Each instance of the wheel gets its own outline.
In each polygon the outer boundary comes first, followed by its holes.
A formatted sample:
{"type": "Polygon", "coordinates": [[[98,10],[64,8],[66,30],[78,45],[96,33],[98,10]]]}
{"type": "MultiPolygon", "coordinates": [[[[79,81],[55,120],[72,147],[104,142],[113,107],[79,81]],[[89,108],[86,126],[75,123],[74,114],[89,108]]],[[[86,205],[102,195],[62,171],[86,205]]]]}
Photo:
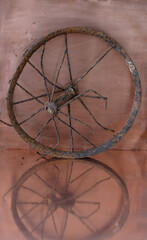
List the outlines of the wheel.
{"type": "Polygon", "coordinates": [[[26,52],[11,81],[8,93],[7,104],[8,112],[11,123],[19,135],[34,148],[40,152],[56,157],[73,158],[84,158],[102,152],[116,144],[128,131],[133,123],[139,108],[141,99],[141,85],[138,73],[134,64],[124,49],[115,41],[103,33],[90,28],[80,27],[73,27],[60,30],[49,34],[38,41],[30,48],[26,52]],[[127,116],[123,114],[123,109],[127,110],[127,116]],[[116,100],[120,101],[116,107],[116,100]],[[126,94],[126,88],[130,90],[126,94]],[[107,109],[107,101],[109,105],[107,109]]]}
{"type": "Polygon", "coordinates": [[[110,238],[114,234],[119,231],[127,219],[129,212],[129,198],[127,188],[125,184],[118,174],[106,165],[96,160],[88,158],[84,159],[76,159],[72,161],[71,159],[62,159],[52,158],[54,159],[45,160],[26,171],[17,182],[13,190],[12,196],[11,209],[15,222],[26,238],[31,240],[60,239],[72,239],[76,240],[83,239],[85,240],[110,238]]]}

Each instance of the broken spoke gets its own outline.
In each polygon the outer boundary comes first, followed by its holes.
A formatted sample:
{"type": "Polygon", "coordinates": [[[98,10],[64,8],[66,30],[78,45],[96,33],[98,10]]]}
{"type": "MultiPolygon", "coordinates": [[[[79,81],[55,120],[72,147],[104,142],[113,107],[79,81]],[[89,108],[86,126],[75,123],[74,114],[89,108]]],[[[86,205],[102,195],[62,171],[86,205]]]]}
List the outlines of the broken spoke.
{"type": "Polygon", "coordinates": [[[109,129],[105,127],[97,121],[93,114],[91,112],[81,98],[78,98],[78,99],[83,106],[88,112],[93,119],[97,124],[98,125],[104,129],[105,130],[113,132],[115,131],[113,129],[109,129]]]}

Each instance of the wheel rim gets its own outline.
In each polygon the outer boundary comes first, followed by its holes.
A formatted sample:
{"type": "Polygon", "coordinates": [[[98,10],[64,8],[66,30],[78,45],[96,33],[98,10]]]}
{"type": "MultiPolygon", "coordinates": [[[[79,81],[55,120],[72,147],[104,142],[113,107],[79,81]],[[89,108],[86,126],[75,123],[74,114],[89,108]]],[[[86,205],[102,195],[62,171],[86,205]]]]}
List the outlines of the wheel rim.
{"type": "MultiPolygon", "coordinates": [[[[11,206],[13,217],[18,227],[28,239],[62,239],[96,239],[96,237],[103,239],[111,236],[119,231],[127,219],[129,212],[129,198],[127,189],[125,184],[118,174],[105,164],[93,159],[85,159],[81,160],[77,159],[73,161],[69,159],[68,160],[62,159],[59,160],[55,159],[46,160],[36,165],[24,173],[22,177],[18,180],[13,191],[11,206]],[[104,223],[99,230],[92,230],[104,220],[101,214],[99,218],[98,217],[102,207],[106,216],[105,207],[106,209],[105,203],[98,202],[101,198],[101,193],[99,192],[94,199],[89,201],[89,196],[100,189],[109,192],[110,187],[114,186],[112,185],[116,186],[117,184],[121,191],[121,207],[119,203],[119,212],[117,209],[116,217],[112,216],[109,220],[104,223]],[[25,191],[27,204],[27,206],[31,198],[29,198],[28,192],[33,195],[33,200],[38,201],[43,198],[43,204],[46,204],[47,212],[44,212],[44,218],[41,217],[41,221],[37,222],[37,228],[34,218],[37,219],[40,210],[35,210],[36,214],[31,216],[32,220],[27,219],[28,223],[22,221],[32,212],[39,207],[33,202],[29,210],[24,208],[22,213],[18,207],[19,206],[24,206],[25,202],[25,196],[21,191],[25,191]],[[63,195],[63,187],[61,192],[62,178],[58,170],[62,168],[63,172],[62,164],[69,164],[67,179],[65,186],[66,194],[63,195]],[[54,184],[46,181],[46,178],[39,172],[45,169],[49,170],[48,166],[52,169],[50,173],[53,172],[53,167],[57,177],[54,178],[54,184]],[[80,180],[86,178],[93,180],[88,185],[86,179],[84,180],[86,184],[86,188],[82,189],[76,190],[76,197],[71,194],[71,185],[76,183],[77,185],[84,183],[80,180]],[[79,227],[79,232],[77,228],[75,237],[71,234],[75,234],[70,227],[68,223],[72,214],[75,218],[79,227]],[[65,225],[59,224],[58,226],[57,217],[55,211],[59,208],[63,209],[68,215],[68,217],[64,216],[63,220],[58,213],[58,218],[60,218],[60,223],[64,221],[65,225]],[[38,187],[38,191],[32,182],[28,182],[32,183],[31,188],[27,181],[30,181],[31,177],[36,177],[42,184],[42,188],[38,187]],[[52,219],[50,220],[55,222],[53,225],[54,230],[49,230],[54,233],[45,234],[45,223],[49,228],[50,222],[46,222],[48,217],[52,219]],[[100,175],[97,180],[91,178],[96,169],[99,170],[100,175]],[[52,199],[51,195],[48,197],[51,192],[59,195],[62,194],[62,202],[59,196],[52,199]],[[47,187],[49,191],[43,196],[43,187],[44,183],[47,187]],[[75,173],[74,168],[77,172],[77,163],[80,169],[81,168],[76,177],[73,177],[75,173]],[[82,211],[83,204],[89,210],[82,211]],[[53,211],[51,216],[49,216],[49,208],[53,211]],[[85,233],[82,232],[81,226],[84,226],[85,233]],[[20,200],[20,191],[23,200],[20,200]],[[59,230],[59,225],[61,225],[61,233],[59,230]],[[76,204],[81,204],[79,209],[76,204]],[[58,182],[60,182],[60,188],[58,188],[58,182]],[[54,201],[54,206],[50,204],[54,201]],[[42,198],[37,198],[39,194],[41,197],[42,198]],[[55,203],[58,198],[58,204],[55,203]],[[91,204],[98,204],[92,206],[91,204]],[[107,188],[104,187],[108,184],[107,188]],[[64,197],[68,195],[68,198],[64,197]]],[[[113,189],[111,192],[113,192],[112,196],[114,195],[113,189]]],[[[76,222],[74,221],[71,225],[76,222]]],[[[103,196],[105,199],[105,194],[103,196]]],[[[109,213],[111,216],[111,211],[109,213]]]]}
{"type": "Polygon", "coordinates": [[[46,154],[58,157],[71,158],[82,158],[97,154],[106,150],[110,148],[118,142],[128,131],[132,125],[135,119],[137,113],[139,109],[141,98],[141,85],[138,73],[136,69],[134,64],[131,59],[122,47],[115,41],[109,37],[105,34],[101,32],[93,30],[90,28],[78,28],[69,28],[60,30],[50,34],[40,40],[29,49],[27,51],[22,61],[14,75],[11,81],[9,90],[8,95],[7,106],[10,120],[13,126],[19,135],[28,143],[34,148],[46,154]],[[134,100],[132,110],[128,120],[118,133],[114,135],[111,139],[104,143],[99,146],[94,146],[89,149],[81,151],[62,151],[47,146],[35,140],[24,131],[19,124],[15,116],[13,105],[13,96],[16,84],[22,71],[26,64],[29,60],[33,53],[41,46],[50,40],[56,37],[65,34],[69,33],[81,33],[91,35],[103,40],[107,43],[121,55],[125,61],[127,65],[133,79],[134,89],[135,91],[134,96],[134,100]]]}

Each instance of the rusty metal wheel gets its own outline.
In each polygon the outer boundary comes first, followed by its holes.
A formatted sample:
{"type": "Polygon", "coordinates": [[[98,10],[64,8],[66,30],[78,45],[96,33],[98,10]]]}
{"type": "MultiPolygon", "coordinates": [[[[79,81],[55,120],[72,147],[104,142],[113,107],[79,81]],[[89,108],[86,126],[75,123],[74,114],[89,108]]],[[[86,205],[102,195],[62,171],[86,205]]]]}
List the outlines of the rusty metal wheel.
{"type": "Polygon", "coordinates": [[[7,106],[10,120],[17,133],[28,143],[34,148],[40,152],[56,157],[73,158],[84,158],[102,152],[116,144],[128,131],[133,123],[139,108],[141,99],[141,85],[138,73],[134,64],[124,49],[115,41],[102,32],[90,28],[80,27],[72,27],[53,32],[42,38],[27,50],[11,81],[8,93],[7,106]],[[103,112],[102,108],[107,108],[107,103],[116,102],[111,93],[111,88],[116,90],[115,94],[120,101],[120,105],[117,107],[118,113],[116,113],[115,108],[108,106],[108,110],[103,112]],[[126,88],[123,84],[128,76],[129,82],[130,93],[126,93],[126,88]],[[125,107],[130,109],[127,116],[123,121],[123,113],[118,109],[123,110],[125,107]],[[89,67],[83,67],[83,75],[79,69],[86,60],[89,67]],[[80,56],[76,57],[84,45],[84,49],[83,60],[80,56]],[[88,77],[93,71],[98,71],[95,75],[91,76],[89,81],[88,77]],[[101,88],[102,83],[106,78],[106,85],[101,88]],[[105,78],[106,71],[110,71],[109,77],[111,81],[108,78],[108,73],[105,78]],[[125,106],[123,106],[124,99],[129,100],[129,103],[125,102],[125,106]],[[124,90],[125,94],[122,98],[119,97],[124,90]],[[114,71],[120,71],[120,74],[115,75],[114,71]],[[100,116],[104,116],[106,120],[102,123],[103,118],[100,116]],[[79,35],[79,45],[76,39],[79,35]],[[77,75],[72,72],[77,69],[77,75]],[[86,46],[86,42],[85,38],[89,39],[86,46]],[[77,45],[79,50],[74,51],[77,45]],[[96,75],[98,79],[92,80],[96,75]],[[98,48],[102,43],[102,49],[98,48]],[[67,69],[62,66],[66,64],[67,69]],[[127,98],[132,95],[131,100],[127,98]],[[59,57],[55,58],[56,53],[59,57]],[[121,64],[122,69],[118,68],[121,64]],[[104,79],[101,77],[104,73],[104,79]],[[53,45],[55,40],[56,46],[53,45]],[[116,64],[120,61],[120,65],[116,64]],[[126,75],[123,73],[127,71],[126,75]]]}
{"type": "Polygon", "coordinates": [[[126,221],[129,213],[129,198],[127,188],[124,182],[116,172],[106,165],[94,159],[89,158],[83,159],[60,159],[54,158],[52,159],[47,159],[27,170],[17,182],[13,190],[11,206],[12,212],[15,222],[26,238],[31,240],[62,239],[72,239],[76,240],[83,239],[85,240],[110,238],[111,236],[119,231],[126,221]]]}

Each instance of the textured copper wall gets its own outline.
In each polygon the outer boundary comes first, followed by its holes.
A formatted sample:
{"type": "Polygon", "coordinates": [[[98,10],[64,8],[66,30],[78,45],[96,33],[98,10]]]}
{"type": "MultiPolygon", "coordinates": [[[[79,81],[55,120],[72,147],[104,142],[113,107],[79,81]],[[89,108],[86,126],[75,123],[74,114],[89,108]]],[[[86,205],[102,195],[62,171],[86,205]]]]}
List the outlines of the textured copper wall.
{"type": "MultiPolygon", "coordinates": [[[[15,71],[24,51],[35,41],[46,34],[61,28],[72,26],[87,26],[102,30],[115,39],[125,48],[134,62],[138,70],[142,84],[143,94],[141,107],[133,126],[125,138],[111,149],[99,155],[94,158],[103,161],[116,170],[124,180],[127,185],[130,196],[130,202],[131,206],[129,218],[122,230],[115,236],[110,239],[116,240],[120,239],[135,240],[143,240],[147,239],[147,212],[146,207],[147,195],[146,191],[147,187],[147,156],[146,152],[147,148],[147,138],[146,125],[147,109],[146,105],[147,99],[147,88],[146,84],[147,74],[147,33],[146,29],[147,21],[147,2],[142,0],[131,1],[101,0],[68,0],[57,0],[53,1],[49,0],[42,1],[32,0],[0,0],[0,61],[1,67],[0,84],[0,110],[2,111],[1,118],[7,122],[9,121],[6,108],[6,98],[9,81],[15,71]]],[[[2,125],[0,127],[0,148],[1,152],[0,171],[0,178],[1,182],[0,197],[13,185],[21,174],[35,163],[36,156],[35,151],[31,149],[17,134],[14,130],[2,125]]],[[[0,237],[2,240],[21,239],[25,239],[20,232],[15,224],[11,215],[10,205],[11,193],[6,196],[6,201],[0,200],[0,237]]],[[[115,100],[115,105],[117,109],[118,99],[118,95],[115,100]]],[[[128,110],[127,105],[124,109],[124,117],[128,110]]],[[[126,100],[128,87],[127,83],[124,87],[126,87],[126,100]]]]}

